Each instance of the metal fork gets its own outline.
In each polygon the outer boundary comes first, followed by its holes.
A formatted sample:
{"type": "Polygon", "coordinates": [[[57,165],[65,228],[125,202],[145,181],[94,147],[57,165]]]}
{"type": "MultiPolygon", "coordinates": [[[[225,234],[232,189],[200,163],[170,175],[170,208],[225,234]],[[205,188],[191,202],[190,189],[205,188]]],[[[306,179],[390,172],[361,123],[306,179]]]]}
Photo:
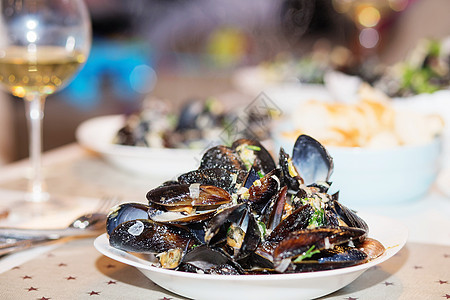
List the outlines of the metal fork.
{"type": "Polygon", "coordinates": [[[116,197],[109,197],[101,200],[95,210],[91,213],[80,216],[73,221],[68,227],[60,229],[26,229],[6,227],[0,229],[0,239],[4,242],[0,244],[0,255],[8,254],[9,253],[56,241],[68,237],[89,237],[97,235],[104,231],[107,213],[111,207],[119,203],[119,199],[116,197]]]}

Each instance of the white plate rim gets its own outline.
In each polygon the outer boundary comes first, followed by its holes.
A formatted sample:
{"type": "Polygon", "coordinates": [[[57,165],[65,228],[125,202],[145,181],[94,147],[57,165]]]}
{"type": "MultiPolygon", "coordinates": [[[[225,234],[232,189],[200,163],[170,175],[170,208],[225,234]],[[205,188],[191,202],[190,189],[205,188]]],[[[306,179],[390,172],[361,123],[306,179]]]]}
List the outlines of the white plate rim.
{"type": "MultiPolygon", "coordinates": [[[[225,281],[233,281],[237,279],[241,281],[254,281],[306,279],[320,278],[338,276],[344,274],[367,270],[369,268],[379,264],[389,259],[402,249],[408,238],[408,229],[402,222],[387,217],[365,213],[357,213],[364,219],[368,219],[391,223],[397,230],[399,235],[394,245],[384,245],[386,249],[385,253],[379,257],[366,263],[354,266],[332,270],[312,272],[287,274],[248,275],[231,275],[223,276],[217,275],[192,273],[163,269],[158,267],[152,266],[150,262],[146,261],[124,251],[114,248],[109,245],[108,239],[106,233],[97,237],[94,242],[94,247],[102,254],[115,260],[140,269],[149,270],[158,273],[175,276],[181,278],[187,278],[203,280],[215,280],[219,279],[225,281]]],[[[368,221],[370,229],[373,226],[368,221]]],[[[373,238],[377,238],[375,235],[373,238]]]]}

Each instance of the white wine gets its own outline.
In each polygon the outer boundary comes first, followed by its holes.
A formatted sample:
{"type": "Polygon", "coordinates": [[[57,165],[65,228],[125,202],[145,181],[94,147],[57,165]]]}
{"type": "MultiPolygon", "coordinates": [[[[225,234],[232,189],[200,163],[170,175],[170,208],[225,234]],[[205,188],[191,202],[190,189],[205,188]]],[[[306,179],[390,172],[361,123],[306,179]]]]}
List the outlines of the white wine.
{"type": "Polygon", "coordinates": [[[82,53],[75,51],[69,52],[64,47],[44,46],[34,48],[20,47],[15,46],[4,49],[0,49],[0,83],[10,91],[14,95],[20,97],[36,93],[48,95],[53,93],[65,85],[78,70],[79,66],[85,62],[86,58],[82,53]]]}

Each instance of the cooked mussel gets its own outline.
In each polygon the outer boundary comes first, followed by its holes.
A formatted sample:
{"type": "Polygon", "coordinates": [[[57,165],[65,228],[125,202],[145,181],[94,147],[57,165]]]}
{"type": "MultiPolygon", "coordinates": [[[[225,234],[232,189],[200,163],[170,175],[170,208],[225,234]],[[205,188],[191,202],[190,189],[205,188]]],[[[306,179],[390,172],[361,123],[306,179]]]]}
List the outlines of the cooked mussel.
{"type": "Polygon", "coordinates": [[[228,170],[221,168],[212,168],[210,169],[199,169],[188,172],[183,174],[178,177],[178,182],[181,184],[192,184],[199,183],[202,185],[210,185],[222,188],[226,191],[231,194],[235,192],[237,183],[241,183],[245,175],[245,171],[239,172],[232,172],[228,170]]]}
{"type": "Polygon", "coordinates": [[[229,147],[223,145],[219,145],[211,148],[206,151],[202,157],[199,169],[203,169],[220,168],[233,172],[238,172],[242,170],[248,170],[238,155],[234,150],[229,147]]]}
{"type": "Polygon", "coordinates": [[[247,169],[253,167],[259,172],[264,175],[276,168],[276,165],[272,157],[265,147],[259,142],[255,140],[246,139],[242,138],[237,140],[232,144],[231,148],[235,150],[235,151],[242,161],[247,169]]]}
{"type": "Polygon", "coordinates": [[[310,254],[315,252],[319,252],[324,249],[332,249],[336,245],[340,245],[354,240],[357,241],[366,236],[366,231],[358,228],[346,227],[318,227],[320,228],[307,229],[291,232],[287,238],[280,242],[273,252],[274,263],[277,271],[283,272],[287,269],[293,258],[297,258],[306,254],[310,254]]]}
{"type": "Polygon", "coordinates": [[[110,211],[107,217],[106,226],[106,231],[109,236],[113,230],[120,224],[127,221],[139,219],[148,219],[148,212],[149,206],[141,203],[123,203],[125,204],[120,204],[113,207],[110,211]]]}
{"type": "Polygon", "coordinates": [[[210,185],[203,185],[196,183],[191,184],[184,184],[170,185],[156,188],[149,191],[146,196],[150,203],[158,205],[171,207],[182,206],[190,206],[194,207],[199,206],[214,207],[231,202],[231,195],[221,188],[210,185]]]}
{"type": "Polygon", "coordinates": [[[115,228],[111,233],[109,239],[110,245],[116,248],[127,251],[134,252],[150,253],[155,254],[178,248],[183,249],[188,249],[201,243],[190,231],[180,226],[163,224],[146,219],[138,219],[122,223],[115,228]]]}

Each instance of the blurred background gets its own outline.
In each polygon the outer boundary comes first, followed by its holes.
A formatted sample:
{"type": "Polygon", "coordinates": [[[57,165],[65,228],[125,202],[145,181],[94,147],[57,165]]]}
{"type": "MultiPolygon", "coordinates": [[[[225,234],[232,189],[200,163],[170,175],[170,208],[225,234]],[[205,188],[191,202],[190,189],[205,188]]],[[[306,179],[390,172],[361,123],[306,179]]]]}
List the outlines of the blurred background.
{"type": "MultiPolygon", "coordinates": [[[[235,89],[231,79],[236,69],[286,57],[303,57],[314,51],[325,49],[325,55],[331,55],[335,49],[348,51],[347,62],[341,65],[350,72],[376,64],[391,65],[401,60],[424,38],[440,39],[450,35],[450,0],[406,0],[366,1],[372,9],[362,11],[354,9],[351,0],[230,0],[224,1],[202,0],[86,0],[91,14],[94,34],[92,50],[85,66],[77,77],[66,89],[48,98],[45,109],[44,130],[44,151],[75,141],[75,130],[80,123],[95,116],[114,114],[128,114],[139,110],[144,99],[153,96],[169,101],[176,106],[190,99],[232,93],[235,89]]],[[[0,104],[0,165],[23,158],[28,157],[28,142],[23,102],[2,92],[0,104]]],[[[239,101],[251,101],[256,95],[240,95],[239,101]]]]}

